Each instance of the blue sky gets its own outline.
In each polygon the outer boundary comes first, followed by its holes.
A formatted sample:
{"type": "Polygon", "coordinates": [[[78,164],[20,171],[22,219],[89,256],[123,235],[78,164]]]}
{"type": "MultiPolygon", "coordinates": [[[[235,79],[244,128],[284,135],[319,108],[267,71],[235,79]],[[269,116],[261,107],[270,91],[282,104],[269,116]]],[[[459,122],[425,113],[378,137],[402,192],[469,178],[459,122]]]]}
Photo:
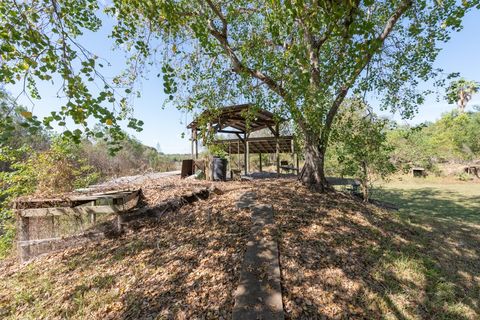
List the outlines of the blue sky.
{"type": "MultiPolygon", "coordinates": [[[[185,131],[185,125],[191,121],[192,116],[179,111],[172,107],[162,109],[163,101],[167,98],[164,94],[161,80],[156,77],[158,70],[152,70],[149,80],[143,80],[140,89],[143,95],[134,101],[134,116],[144,121],[143,131],[139,133],[128,131],[145,144],[155,147],[158,143],[164,153],[190,153],[190,144],[188,140],[188,133],[183,140],[181,136],[185,131]]],[[[464,20],[464,28],[461,32],[453,34],[451,41],[444,45],[435,65],[444,69],[446,73],[459,72],[465,78],[480,81],[480,63],[478,57],[480,50],[480,11],[471,11],[464,20]]],[[[80,41],[84,46],[97,55],[108,60],[113,66],[109,69],[105,73],[112,76],[121,69],[124,63],[124,53],[118,50],[112,50],[113,43],[105,37],[111,27],[111,21],[105,21],[103,29],[97,34],[88,34],[80,41]]],[[[43,82],[39,87],[42,98],[33,105],[24,97],[19,98],[20,103],[33,110],[34,115],[42,117],[48,114],[63,103],[55,96],[59,87],[43,82]]],[[[386,113],[380,113],[399,121],[415,124],[427,121],[433,121],[439,118],[442,113],[450,110],[455,107],[443,101],[437,102],[435,97],[429,97],[424,105],[420,106],[418,114],[410,121],[401,120],[399,116],[386,113]]],[[[20,91],[20,86],[7,86],[7,90],[16,96],[20,91]]],[[[480,104],[480,93],[472,99],[468,106],[480,104]]]]}

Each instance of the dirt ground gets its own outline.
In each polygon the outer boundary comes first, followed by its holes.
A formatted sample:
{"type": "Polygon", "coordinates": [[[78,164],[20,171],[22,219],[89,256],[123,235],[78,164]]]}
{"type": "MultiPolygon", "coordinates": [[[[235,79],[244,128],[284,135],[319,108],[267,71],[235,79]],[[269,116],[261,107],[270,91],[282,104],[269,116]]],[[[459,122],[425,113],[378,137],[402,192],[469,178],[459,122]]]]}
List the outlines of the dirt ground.
{"type": "Polygon", "coordinates": [[[342,193],[319,194],[308,190],[293,179],[266,179],[249,182],[230,182],[217,184],[225,193],[184,207],[159,219],[132,222],[124,235],[37,259],[26,266],[20,266],[11,260],[4,261],[0,269],[0,317],[12,319],[26,318],[125,319],[230,319],[233,302],[233,293],[238,283],[239,273],[250,228],[250,213],[246,210],[237,210],[234,204],[243,191],[254,190],[260,203],[273,204],[278,233],[284,309],[287,319],[478,319],[480,315],[480,224],[476,221],[465,223],[457,219],[449,221],[381,209],[342,193]]]}
{"type": "MultiPolygon", "coordinates": [[[[280,258],[284,305],[288,319],[478,319],[480,315],[480,224],[478,220],[446,219],[442,216],[416,211],[414,206],[408,207],[413,201],[430,203],[431,212],[444,207],[446,202],[435,203],[436,194],[423,195],[398,203],[406,206],[404,211],[387,211],[369,204],[364,204],[348,195],[336,194],[315,194],[293,181],[279,181],[273,189],[268,183],[256,186],[264,199],[271,199],[276,213],[277,224],[280,231],[280,258]]],[[[469,206],[449,204],[455,208],[449,215],[463,217],[466,213],[475,214],[469,206]]]]}

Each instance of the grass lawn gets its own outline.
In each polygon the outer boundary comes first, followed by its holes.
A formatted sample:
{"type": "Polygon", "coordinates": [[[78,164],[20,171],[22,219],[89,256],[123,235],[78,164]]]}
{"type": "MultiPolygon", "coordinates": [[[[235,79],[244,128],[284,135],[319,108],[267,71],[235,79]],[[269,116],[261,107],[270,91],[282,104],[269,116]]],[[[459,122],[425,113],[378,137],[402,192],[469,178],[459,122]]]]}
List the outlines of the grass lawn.
{"type": "MultiPolygon", "coordinates": [[[[422,179],[414,178],[404,178],[381,185],[374,193],[374,198],[395,204],[399,208],[398,215],[402,223],[411,229],[412,235],[404,247],[397,253],[401,258],[396,262],[402,269],[397,271],[409,277],[425,280],[418,282],[411,282],[422,292],[425,303],[434,307],[443,307],[446,312],[429,316],[442,319],[480,319],[480,183],[476,181],[469,182],[451,181],[447,179],[433,178],[422,179]]],[[[398,299],[395,303],[402,305],[402,300],[398,299]]]]}
{"type": "Polygon", "coordinates": [[[283,296],[286,319],[480,319],[480,224],[478,213],[480,209],[478,201],[479,185],[469,184],[456,184],[446,188],[436,181],[426,180],[424,185],[407,184],[403,181],[386,185],[376,193],[384,200],[403,205],[399,211],[386,211],[372,205],[366,205],[348,196],[340,194],[315,194],[294,183],[283,183],[274,188],[266,186],[258,189],[264,199],[271,199],[275,209],[278,228],[283,296]]]}
{"type": "Polygon", "coordinates": [[[396,205],[402,215],[420,218],[426,218],[427,220],[435,218],[441,221],[451,220],[459,222],[468,222],[480,224],[480,182],[469,182],[451,181],[443,179],[428,178],[424,179],[403,178],[402,180],[396,180],[383,184],[373,192],[373,197],[382,200],[387,201],[396,205]]]}

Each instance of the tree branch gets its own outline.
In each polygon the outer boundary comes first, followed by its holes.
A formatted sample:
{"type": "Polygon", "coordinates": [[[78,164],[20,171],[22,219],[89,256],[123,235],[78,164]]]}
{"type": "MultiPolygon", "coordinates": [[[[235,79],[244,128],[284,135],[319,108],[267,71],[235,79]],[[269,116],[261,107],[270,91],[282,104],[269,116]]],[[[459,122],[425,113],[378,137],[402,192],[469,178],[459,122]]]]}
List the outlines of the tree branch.
{"type": "Polygon", "coordinates": [[[306,124],[305,120],[294,103],[289,97],[287,92],[282,85],[266,74],[259,70],[251,68],[244,64],[237,55],[234,48],[230,44],[228,40],[228,22],[225,17],[217,7],[210,0],[206,0],[207,4],[215,14],[222,22],[222,29],[221,31],[216,28],[212,20],[209,20],[208,27],[211,35],[219,41],[225,53],[230,60],[234,72],[240,75],[245,73],[267,85],[270,89],[279,95],[288,104],[296,109],[294,113],[295,115],[295,119],[301,126],[305,127],[306,124]]]}
{"type": "Polygon", "coordinates": [[[383,43],[392,31],[399,19],[413,4],[413,0],[404,0],[399,5],[395,11],[387,21],[382,32],[377,37],[373,42],[375,46],[373,49],[367,51],[362,62],[362,64],[357,67],[352,75],[340,89],[327,115],[323,137],[325,142],[328,141],[328,137],[331,126],[341,104],[342,103],[351,87],[355,82],[358,77],[371,60],[374,54],[382,47],[383,43]]]}
{"type": "Polygon", "coordinates": [[[221,32],[214,25],[211,19],[208,24],[208,28],[212,36],[216,38],[219,42],[223,48],[226,54],[229,58],[232,64],[232,70],[238,74],[246,73],[255,78],[261,81],[266,84],[269,88],[278,94],[283,98],[286,98],[287,94],[283,87],[270,77],[262,72],[258,70],[254,69],[248,67],[240,61],[233,48],[230,46],[227,35],[227,21],[216,7],[212,4],[210,0],[206,0],[209,6],[216,14],[222,21],[223,27],[221,32]]]}
{"type": "Polygon", "coordinates": [[[206,0],[206,2],[208,5],[219,19],[221,20],[222,24],[222,35],[223,33],[226,37],[227,35],[227,30],[228,26],[227,21],[225,17],[222,13],[211,1],[212,0],[206,0]]]}

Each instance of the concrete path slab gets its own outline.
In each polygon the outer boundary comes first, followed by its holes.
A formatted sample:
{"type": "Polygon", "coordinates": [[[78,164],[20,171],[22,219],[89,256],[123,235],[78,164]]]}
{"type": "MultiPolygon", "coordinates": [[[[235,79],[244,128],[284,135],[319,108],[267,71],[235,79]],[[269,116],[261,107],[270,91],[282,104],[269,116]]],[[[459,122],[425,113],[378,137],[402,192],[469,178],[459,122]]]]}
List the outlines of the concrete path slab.
{"type": "Polygon", "coordinates": [[[180,176],[180,171],[170,171],[168,172],[155,172],[132,176],[128,176],[120,177],[104,182],[104,183],[92,185],[87,188],[78,189],[75,191],[86,192],[96,189],[100,189],[105,188],[114,187],[118,185],[129,184],[143,184],[151,180],[155,181],[164,178],[176,176],[180,176]]]}
{"type": "Polygon", "coordinates": [[[250,207],[254,205],[256,197],[256,193],[252,191],[247,191],[242,194],[236,204],[237,208],[240,209],[245,209],[250,207]]]}
{"type": "Polygon", "coordinates": [[[239,286],[235,292],[235,303],[232,316],[233,320],[278,319],[284,319],[283,307],[281,291],[279,262],[278,257],[278,246],[272,235],[275,227],[274,223],[272,206],[266,205],[251,205],[253,223],[250,240],[247,244],[247,248],[242,267],[239,286]]]}

